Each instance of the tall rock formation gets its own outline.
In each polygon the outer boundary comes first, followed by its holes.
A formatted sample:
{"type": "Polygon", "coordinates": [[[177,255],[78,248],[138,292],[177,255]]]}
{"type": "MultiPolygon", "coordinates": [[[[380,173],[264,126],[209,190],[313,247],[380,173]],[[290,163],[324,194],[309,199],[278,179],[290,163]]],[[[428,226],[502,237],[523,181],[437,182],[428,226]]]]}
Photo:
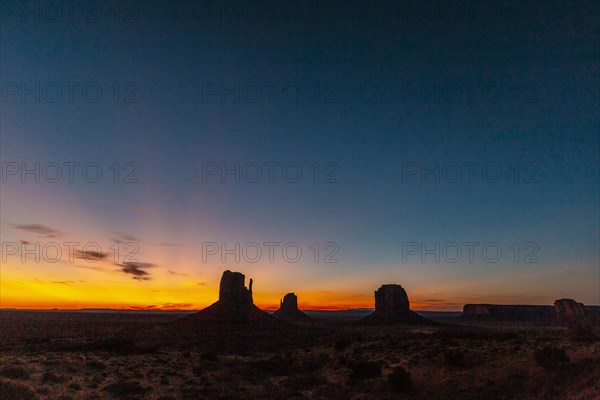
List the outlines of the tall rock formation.
{"type": "Polygon", "coordinates": [[[375,296],[375,311],[363,319],[363,322],[377,324],[393,324],[397,323],[416,324],[427,324],[432,322],[420,316],[410,309],[410,304],[407,293],[402,286],[395,284],[386,284],[381,286],[378,290],[374,292],[375,296]]]}
{"type": "Polygon", "coordinates": [[[297,296],[293,293],[287,293],[284,297],[280,302],[280,308],[272,314],[277,318],[286,321],[294,323],[310,322],[312,319],[307,315],[303,312],[298,309],[298,303],[297,296]]]}
{"type": "Polygon", "coordinates": [[[201,337],[215,338],[220,340],[231,335],[237,335],[237,341],[241,342],[244,337],[249,340],[252,336],[262,336],[273,335],[288,328],[287,324],[278,320],[266,312],[261,310],[253,304],[252,289],[252,280],[250,280],[249,287],[245,288],[245,276],[241,273],[227,270],[223,273],[220,283],[219,300],[208,307],[196,313],[183,318],[172,323],[175,327],[182,329],[179,333],[201,337]]]}
{"type": "Polygon", "coordinates": [[[250,279],[249,288],[245,288],[245,276],[239,272],[232,272],[228,270],[223,273],[220,283],[219,298],[219,302],[225,305],[238,307],[249,306],[253,304],[252,289],[252,279],[250,279]]]}

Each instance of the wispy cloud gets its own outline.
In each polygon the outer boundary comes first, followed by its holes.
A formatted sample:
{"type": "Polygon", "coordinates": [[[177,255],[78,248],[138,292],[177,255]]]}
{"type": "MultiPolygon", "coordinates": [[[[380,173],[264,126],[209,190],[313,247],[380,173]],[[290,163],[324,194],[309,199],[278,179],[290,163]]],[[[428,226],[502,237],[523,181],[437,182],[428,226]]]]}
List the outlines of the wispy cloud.
{"type": "Polygon", "coordinates": [[[161,247],[181,247],[184,245],[175,243],[167,242],[160,242],[156,244],[154,244],[154,246],[161,247]]]}
{"type": "Polygon", "coordinates": [[[116,274],[121,274],[120,270],[99,266],[75,265],[73,265],[73,267],[81,269],[93,270],[94,271],[107,273],[116,274]]]}
{"type": "Polygon", "coordinates": [[[135,310],[174,310],[185,309],[193,306],[193,304],[191,303],[166,303],[158,305],[138,306],[134,306],[130,307],[130,309],[135,310]]]}
{"type": "Polygon", "coordinates": [[[113,238],[112,240],[117,243],[132,242],[139,242],[140,240],[136,237],[132,235],[125,233],[117,233],[118,237],[119,238],[113,238]]]}
{"type": "Polygon", "coordinates": [[[168,273],[172,275],[180,276],[184,277],[188,277],[189,275],[182,273],[177,272],[170,270],[168,270],[168,273]]]}
{"type": "Polygon", "coordinates": [[[37,279],[22,280],[22,281],[38,283],[39,284],[52,284],[67,285],[71,285],[86,282],[81,280],[77,281],[68,280],[60,281],[48,281],[39,279],[35,278],[37,279]]]}
{"type": "Polygon", "coordinates": [[[139,243],[155,247],[181,247],[184,245],[180,244],[166,241],[156,242],[158,243],[153,242],[149,242],[127,233],[120,232],[116,233],[117,237],[109,239],[118,244],[126,243],[130,243],[132,242],[139,243]]]}
{"type": "Polygon", "coordinates": [[[63,236],[63,233],[57,230],[41,224],[12,224],[11,226],[15,229],[34,234],[42,237],[49,238],[54,238],[58,237],[63,236]]]}

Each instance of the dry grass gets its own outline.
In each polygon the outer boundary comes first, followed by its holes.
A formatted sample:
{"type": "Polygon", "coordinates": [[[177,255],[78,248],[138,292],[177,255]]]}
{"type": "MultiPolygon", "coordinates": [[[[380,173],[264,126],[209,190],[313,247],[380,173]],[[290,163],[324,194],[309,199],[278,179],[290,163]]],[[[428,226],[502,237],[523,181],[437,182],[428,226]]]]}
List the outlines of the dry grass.
{"type": "Polygon", "coordinates": [[[64,348],[3,350],[0,354],[0,380],[2,399],[221,399],[412,399],[507,399],[511,398],[579,400],[600,399],[600,342],[591,340],[571,340],[564,329],[545,329],[415,328],[397,328],[341,327],[332,335],[324,336],[312,345],[260,353],[226,354],[193,346],[181,350],[172,346],[156,348],[151,352],[125,351],[102,347],[86,351],[64,348]]]}

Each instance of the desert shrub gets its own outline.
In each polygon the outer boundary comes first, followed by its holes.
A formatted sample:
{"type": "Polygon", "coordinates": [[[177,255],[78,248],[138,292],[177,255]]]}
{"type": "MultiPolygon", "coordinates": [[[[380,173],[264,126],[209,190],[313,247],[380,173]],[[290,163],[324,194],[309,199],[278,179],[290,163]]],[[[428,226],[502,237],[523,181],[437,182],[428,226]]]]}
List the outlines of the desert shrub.
{"type": "Polygon", "coordinates": [[[307,357],[303,359],[299,360],[298,366],[292,369],[293,365],[290,361],[288,363],[291,373],[297,370],[302,371],[309,370],[314,371],[321,370],[325,366],[331,361],[331,356],[325,353],[316,353],[311,357],[307,357]]]}
{"type": "Polygon", "coordinates": [[[68,388],[72,390],[78,391],[82,389],[81,385],[79,383],[73,382],[68,385],[68,388]]]}
{"type": "Polygon", "coordinates": [[[274,376],[285,376],[289,375],[295,371],[294,365],[289,361],[279,356],[274,356],[268,358],[250,361],[248,364],[249,367],[274,376]]]}
{"type": "Polygon", "coordinates": [[[90,369],[97,370],[104,370],[106,367],[107,366],[103,363],[99,361],[95,360],[88,360],[86,363],[86,367],[90,369]]]}
{"type": "Polygon", "coordinates": [[[429,348],[424,350],[419,354],[421,358],[425,360],[432,361],[436,359],[440,353],[440,352],[439,348],[429,348]]]}
{"type": "Polygon", "coordinates": [[[545,346],[544,348],[538,349],[534,352],[534,357],[537,364],[542,367],[547,368],[555,368],[559,366],[564,364],[568,364],[570,360],[564,348],[560,348],[549,346],[545,346]]]}
{"type": "Polygon", "coordinates": [[[317,359],[317,364],[318,362],[319,366],[323,366],[328,363],[330,362],[332,357],[329,354],[325,353],[320,353],[317,359]]]}
{"type": "Polygon", "coordinates": [[[107,385],[102,389],[115,397],[121,399],[126,398],[130,398],[138,396],[142,396],[146,393],[147,389],[141,386],[138,382],[128,381],[120,381],[107,385]]]}
{"type": "Polygon", "coordinates": [[[398,366],[393,369],[391,374],[387,378],[393,389],[398,392],[405,392],[409,391],[412,385],[412,382],[410,374],[403,366],[398,366]]]}
{"type": "Polygon", "coordinates": [[[600,338],[594,331],[590,325],[580,323],[578,324],[573,324],[568,327],[568,335],[571,341],[578,342],[588,342],[600,340],[600,338]]]}
{"type": "Polygon", "coordinates": [[[13,379],[25,380],[29,379],[29,372],[25,369],[22,367],[15,366],[17,367],[5,367],[0,370],[0,376],[13,379]]]}
{"type": "Polygon", "coordinates": [[[289,377],[288,384],[290,387],[299,390],[305,390],[322,384],[327,381],[320,374],[313,372],[309,372],[311,373],[297,374],[289,377]]]}
{"type": "Polygon", "coordinates": [[[71,373],[75,373],[79,371],[74,367],[75,366],[68,364],[70,365],[66,365],[64,368],[65,371],[71,373]]]}
{"type": "Polygon", "coordinates": [[[344,338],[343,338],[336,340],[334,347],[336,351],[342,351],[349,347],[350,343],[348,339],[344,338]]]}
{"type": "Polygon", "coordinates": [[[131,354],[137,352],[136,346],[132,340],[125,338],[112,337],[110,338],[103,339],[93,342],[90,346],[95,351],[103,351],[120,354],[131,354]]]}
{"type": "Polygon", "coordinates": [[[351,380],[359,380],[376,378],[381,376],[381,367],[378,363],[370,361],[358,361],[350,365],[351,372],[350,377],[351,380]]]}
{"type": "Polygon", "coordinates": [[[53,384],[60,383],[64,381],[63,377],[57,375],[50,371],[47,371],[42,374],[41,378],[41,382],[44,384],[53,384]]]}
{"type": "Polygon", "coordinates": [[[38,398],[35,392],[30,388],[22,384],[10,381],[4,380],[0,380],[0,400],[34,400],[38,398]]]}
{"type": "Polygon", "coordinates": [[[201,357],[202,357],[203,360],[211,362],[217,362],[218,360],[218,355],[214,352],[206,351],[208,352],[204,352],[201,357]]]}
{"type": "Polygon", "coordinates": [[[449,349],[444,352],[444,358],[447,366],[451,367],[455,367],[464,366],[465,364],[465,357],[463,352],[459,350],[453,349],[449,349]]]}

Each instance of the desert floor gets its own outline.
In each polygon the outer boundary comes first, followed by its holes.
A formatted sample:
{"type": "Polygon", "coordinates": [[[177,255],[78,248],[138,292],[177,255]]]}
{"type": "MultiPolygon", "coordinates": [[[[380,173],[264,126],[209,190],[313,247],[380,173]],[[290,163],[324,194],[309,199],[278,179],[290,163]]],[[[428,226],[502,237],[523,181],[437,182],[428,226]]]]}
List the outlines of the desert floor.
{"type": "Polygon", "coordinates": [[[366,327],[332,322],[309,342],[261,351],[252,351],[252,342],[242,353],[223,352],[216,346],[157,344],[148,339],[157,325],[166,323],[177,316],[114,316],[103,314],[86,316],[2,311],[0,331],[1,399],[336,399],[582,399],[600,400],[600,341],[577,336],[565,328],[442,325],[431,327],[366,327]]]}

